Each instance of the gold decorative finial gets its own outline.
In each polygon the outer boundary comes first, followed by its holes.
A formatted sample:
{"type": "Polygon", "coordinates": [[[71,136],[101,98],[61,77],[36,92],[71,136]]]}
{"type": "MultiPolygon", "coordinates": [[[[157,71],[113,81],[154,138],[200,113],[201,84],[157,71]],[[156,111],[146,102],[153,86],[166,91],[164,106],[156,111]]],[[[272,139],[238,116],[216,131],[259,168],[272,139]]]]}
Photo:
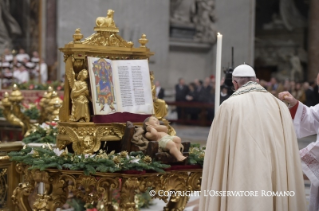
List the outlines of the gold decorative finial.
{"type": "MultiPolygon", "coordinates": [[[[53,89],[50,85],[48,88],[48,93],[52,93],[53,91],[53,89]]],[[[47,93],[46,91],[45,94],[47,93]]]]}
{"type": "Polygon", "coordinates": [[[17,85],[15,83],[13,86],[13,91],[17,90],[17,85]]]}
{"type": "Polygon", "coordinates": [[[127,41],[128,47],[132,48],[134,44],[133,42],[129,41],[128,43],[127,41]]]}
{"type": "Polygon", "coordinates": [[[81,40],[83,37],[83,33],[82,35],[79,27],[78,29],[76,29],[74,34],[73,35],[73,40],[75,44],[81,44],[81,40]]]}
{"type": "Polygon", "coordinates": [[[147,42],[148,44],[148,39],[147,39],[145,34],[142,34],[141,38],[139,39],[139,43],[142,45],[139,47],[144,48],[146,48],[146,46],[145,46],[147,42]]]}

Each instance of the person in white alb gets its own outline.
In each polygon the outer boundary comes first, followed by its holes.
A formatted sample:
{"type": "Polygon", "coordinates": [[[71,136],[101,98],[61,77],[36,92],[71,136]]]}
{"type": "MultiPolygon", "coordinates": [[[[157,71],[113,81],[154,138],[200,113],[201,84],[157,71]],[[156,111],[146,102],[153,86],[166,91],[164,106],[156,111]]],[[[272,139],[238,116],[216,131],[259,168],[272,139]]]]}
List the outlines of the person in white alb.
{"type": "Polygon", "coordinates": [[[30,82],[29,81],[29,73],[23,65],[20,66],[20,67],[14,70],[13,77],[17,79],[17,81],[19,84],[24,83],[30,82]]]}
{"type": "MultiPolygon", "coordinates": [[[[310,181],[311,182],[310,195],[309,211],[319,211],[319,104],[312,107],[308,107],[294,98],[289,92],[285,91],[278,94],[279,99],[280,99],[287,103],[290,110],[291,116],[292,116],[296,134],[298,138],[302,138],[308,136],[317,134],[316,142],[311,143],[306,147],[300,150],[300,155],[302,164],[302,168],[303,172],[310,181]]],[[[317,79],[317,83],[319,86],[319,73],[317,79]]]]}
{"type": "Polygon", "coordinates": [[[22,61],[26,58],[29,62],[30,58],[29,55],[25,53],[25,51],[22,47],[21,49],[20,47],[19,52],[16,56],[16,58],[18,61],[19,62],[24,62],[22,61]]]}
{"type": "Polygon", "coordinates": [[[46,63],[44,62],[44,58],[43,60],[41,57],[40,62],[36,67],[34,73],[34,79],[36,82],[40,82],[41,84],[45,84],[47,82],[48,78],[48,67],[46,63]],[[42,79],[40,80],[39,81],[39,76],[42,79]]]}

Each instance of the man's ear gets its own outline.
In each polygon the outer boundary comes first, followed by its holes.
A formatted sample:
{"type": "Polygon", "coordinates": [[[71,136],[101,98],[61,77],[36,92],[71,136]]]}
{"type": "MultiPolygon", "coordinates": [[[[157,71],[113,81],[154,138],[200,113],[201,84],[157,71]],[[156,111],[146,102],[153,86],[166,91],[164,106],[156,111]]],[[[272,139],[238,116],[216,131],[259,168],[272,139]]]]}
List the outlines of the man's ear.
{"type": "Polygon", "coordinates": [[[146,125],[149,126],[149,122],[145,122],[146,125]]]}

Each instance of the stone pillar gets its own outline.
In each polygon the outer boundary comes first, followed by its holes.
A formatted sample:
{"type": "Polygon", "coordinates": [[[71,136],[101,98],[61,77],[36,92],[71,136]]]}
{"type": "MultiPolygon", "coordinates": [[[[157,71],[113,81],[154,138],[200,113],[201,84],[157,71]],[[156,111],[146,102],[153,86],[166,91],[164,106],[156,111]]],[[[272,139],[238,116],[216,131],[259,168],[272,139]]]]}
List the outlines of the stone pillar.
{"type": "Polygon", "coordinates": [[[308,68],[307,77],[308,81],[313,81],[316,77],[319,71],[319,19],[319,12],[318,14],[319,8],[319,1],[317,0],[310,0],[309,18],[308,47],[308,68]]]}
{"type": "Polygon", "coordinates": [[[57,58],[57,52],[58,54],[57,45],[57,1],[53,0],[47,0],[46,3],[46,11],[45,9],[46,15],[46,35],[45,42],[46,44],[45,61],[51,71],[49,73],[49,80],[56,80],[57,78],[57,71],[56,69],[52,69],[52,66],[56,66],[57,58]]]}

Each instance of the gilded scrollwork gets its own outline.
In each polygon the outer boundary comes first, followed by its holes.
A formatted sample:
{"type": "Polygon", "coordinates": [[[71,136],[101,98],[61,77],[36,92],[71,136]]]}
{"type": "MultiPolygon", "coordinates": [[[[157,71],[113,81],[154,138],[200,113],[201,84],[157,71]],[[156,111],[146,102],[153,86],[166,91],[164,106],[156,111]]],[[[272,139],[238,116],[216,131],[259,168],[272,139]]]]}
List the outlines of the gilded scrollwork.
{"type": "Polygon", "coordinates": [[[59,149],[64,149],[68,144],[73,143],[73,149],[76,154],[91,154],[98,151],[101,146],[101,141],[121,140],[124,134],[126,125],[121,123],[117,124],[101,125],[89,124],[91,123],[78,125],[65,123],[60,123],[58,129],[57,145],[59,149]]]}
{"type": "Polygon", "coordinates": [[[120,204],[121,210],[126,211],[139,211],[136,208],[134,199],[135,199],[136,190],[137,190],[140,184],[140,182],[138,178],[136,177],[130,177],[128,178],[123,178],[122,181],[123,182],[122,187],[121,194],[120,199],[121,197],[120,204]]]}
{"type": "Polygon", "coordinates": [[[87,176],[80,173],[80,171],[56,170],[54,169],[45,171],[33,170],[28,170],[28,166],[17,164],[17,170],[23,174],[26,181],[18,186],[14,191],[12,198],[13,202],[22,210],[32,211],[28,203],[28,196],[37,188],[36,184],[42,181],[45,185],[45,189],[43,193],[37,195],[37,198],[33,205],[34,211],[53,211],[60,207],[66,202],[68,194],[72,192],[74,196],[83,200],[87,203],[91,203],[96,204],[99,200],[103,205],[106,210],[115,211],[112,202],[112,191],[116,189],[120,188],[120,209],[124,211],[137,211],[135,200],[135,195],[139,192],[143,192],[148,191],[150,187],[156,193],[154,197],[156,197],[168,202],[166,206],[163,210],[170,211],[183,211],[189,198],[188,196],[173,196],[168,200],[168,196],[161,196],[158,194],[160,190],[165,191],[195,191],[200,189],[201,176],[202,172],[199,170],[189,172],[183,171],[179,171],[167,172],[163,174],[154,173],[138,175],[115,173],[99,173],[99,175],[93,175],[87,176]]]}
{"type": "Polygon", "coordinates": [[[187,185],[188,183],[188,189],[194,191],[200,191],[201,187],[202,172],[194,172],[190,173],[190,174],[188,178],[187,185]]]}
{"type": "Polygon", "coordinates": [[[2,168],[4,169],[0,169],[0,205],[4,205],[5,208],[5,204],[7,200],[8,189],[7,172],[7,168],[2,168]]]}

